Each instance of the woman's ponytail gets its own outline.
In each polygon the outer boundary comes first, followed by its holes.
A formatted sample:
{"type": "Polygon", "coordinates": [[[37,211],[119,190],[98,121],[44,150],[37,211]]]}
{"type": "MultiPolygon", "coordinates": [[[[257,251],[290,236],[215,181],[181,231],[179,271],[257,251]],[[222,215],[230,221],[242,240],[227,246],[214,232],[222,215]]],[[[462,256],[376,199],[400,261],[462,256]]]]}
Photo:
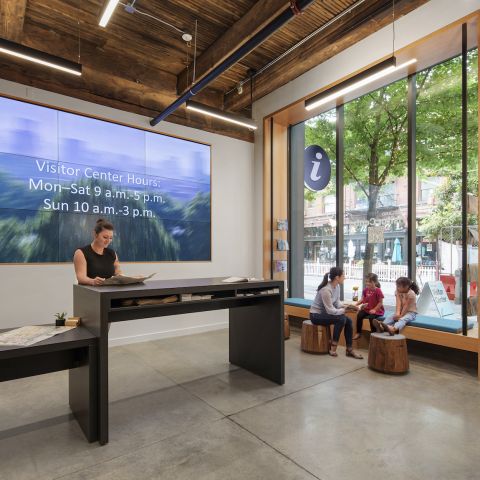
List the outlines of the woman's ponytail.
{"type": "Polygon", "coordinates": [[[320,290],[327,285],[328,281],[328,279],[329,273],[326,273],[322,281],[318,287],[317,290],[318,291],[320,290]]]}
{"type": "Polygon", "coordinates": [[[329,272],[325,274],[323,279],[320,285],[318,286],[317,291],[321,290],[321,289],[327,285],[329,278],[332,282],[336,277],[338,277],[342,276],[344,272],[342,268],[338,267],[332,267],[329,272]]]}

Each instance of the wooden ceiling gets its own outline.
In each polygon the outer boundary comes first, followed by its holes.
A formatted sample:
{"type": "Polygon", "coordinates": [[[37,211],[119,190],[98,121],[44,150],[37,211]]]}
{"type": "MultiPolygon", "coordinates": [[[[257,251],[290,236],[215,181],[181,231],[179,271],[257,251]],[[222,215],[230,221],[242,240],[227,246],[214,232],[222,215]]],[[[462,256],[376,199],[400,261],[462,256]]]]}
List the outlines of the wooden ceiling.
{"type": "MultiPolygon", "coordinates": [[[[0,37],[71,60],[83,63],[83,76],[77,78],[5,56],[0,56],[0,77],[6,79],[131,112],[154,117],[188,88],[192,81],[194,45],[186,45],[179,33],[146,15],[127,13],[120,4],[105,29],[98,26],[104,0],[0,0],[0,37]]],[[[254,78],[253,100],[259,99],[392,21],[392,0],[316,0],[307,9],[269,37],[266,41],[221,75],[196,96],[195,100],[233,112],[248,113],[250,106],[249,82],[245,83],[242,95],[237,93],[236,84],[248,77],[249,68],[258,70],[346,9],[357,3],[357,7],[259,75],[254,78]]],[[[291,2],[283,0],[136,0],[133,5],[140,11],[163,20],[193,34],[198,21],[196,76],[198,80],[289,6],[291,2]]],[[[168,117],[167,121],[252,141],[252,132],[189,112],[183,106],[168,117]]],[[[424,4],[427,0],[395,0],[395,19],[424,4]]]]}

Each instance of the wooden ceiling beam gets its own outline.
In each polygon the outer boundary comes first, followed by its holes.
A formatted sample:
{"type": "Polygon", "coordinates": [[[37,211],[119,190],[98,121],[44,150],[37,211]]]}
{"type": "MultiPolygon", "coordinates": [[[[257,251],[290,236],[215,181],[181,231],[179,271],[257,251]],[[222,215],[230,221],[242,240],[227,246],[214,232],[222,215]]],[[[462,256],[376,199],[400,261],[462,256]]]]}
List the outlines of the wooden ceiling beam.
{"type": "MultiPolygon", "coordinates": [[[[253,7],[196,59],[196,81],[198,81],[208,74],[224,60],[249,40],[264,27],[283,10],[289,5],[289,1],[281,0],[262,0],[255,3],[253,7]]],[[[189,70],[185,69],[178,75],[178,83],[177,90],[179,95],[184,93],[190,86],[191,80],[188,76],[189,70]]]]}
{"type": "MultiPolygon", "coordinates": [[[[378,0],[368,3],[367,7],[339,20],[321,34],[314,37],[278,62],[259,76],[254,79],[254,101],[266,95],[289,82],[389,24],[392,20],[391,1],[378,0]]],[[[245,83],[243,90],[243,94],[239,96],[235,90],[225,96],[224,104],[225,110],[239,111],[246,107],[250,104],[250,93],[249,84],[245,83]]],[[[427,0],[399,0],[395,5],[395,14],[396,20],[429,1],[427,0]]],[[[300,96],[305,95],[310,92],[301,92],[300,96]]]]}
{"type": "Polygon", "coordinates": [[[19,42],[22,36],[24,22],[27,2],[27,0],[0,0],[0,37],[15,42],[19,42]]]}
{"type": "MultiPolygon", "coordinates": [[[[163,109],[176,98],[174,94],[167,94],[130,80],[113,76],[85,66],[81,78],[64,74],[52,74],[51,70],[40,66],[26,64],[19,61],[7,61],[0,56],[0,65],[1,77],[7,80],[53,92],[136,114],[152,117],[159,111],[163,109]]],[[[253,134],[246,129],[217,120],[207,118],[202,115],[189,113],[183,108],[168,117],[168,121],[174,123],[227,136],[244,141],[253,142],[253,134]]],[[[202,98],[203,103],[212,103],[212,98],[202,98]]],[[[201,92],[207,97],[212,97],[211,92],[201,92]]],[[[144,128],[151,128],[147,120],[144,128]]],[[[216,92],[217,96],[222,96],[221,92],[216,92]]]]}

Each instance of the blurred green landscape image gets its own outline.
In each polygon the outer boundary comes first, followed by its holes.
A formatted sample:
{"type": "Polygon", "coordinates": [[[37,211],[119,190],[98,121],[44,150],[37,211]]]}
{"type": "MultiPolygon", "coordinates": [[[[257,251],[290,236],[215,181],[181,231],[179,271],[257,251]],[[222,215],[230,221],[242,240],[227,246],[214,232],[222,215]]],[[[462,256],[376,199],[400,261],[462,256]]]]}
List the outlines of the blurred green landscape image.
{"type": "Polygon", "coordinates": [[[210,146],[4,98],[0,98],[0,224],[1,234],[0,263],[70,262],[75,249],[89,243],[96,220],[101,217],[109,220],[116,226],[112,246],[117,252],[121,261],[198,261],[211,259],[210,146]]]}

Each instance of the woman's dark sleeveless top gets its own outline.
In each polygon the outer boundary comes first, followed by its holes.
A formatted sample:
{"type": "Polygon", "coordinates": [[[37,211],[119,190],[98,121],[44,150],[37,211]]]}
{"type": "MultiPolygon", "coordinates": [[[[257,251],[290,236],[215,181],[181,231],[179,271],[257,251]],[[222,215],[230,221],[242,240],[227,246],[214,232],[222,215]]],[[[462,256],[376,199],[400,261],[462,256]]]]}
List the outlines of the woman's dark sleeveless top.
{"type": "Polygon", "coordinates": [[[98,277],[105,278],[109,278],[113,276],[115,272],[115,268],[114,263],[116,259],[115,251],[109,248],[105,248],[103,255],[97,254],[92,248],[90,244],[79,249],[84,253],[87,265],[87,277],[92,278],[98,277]]]}

